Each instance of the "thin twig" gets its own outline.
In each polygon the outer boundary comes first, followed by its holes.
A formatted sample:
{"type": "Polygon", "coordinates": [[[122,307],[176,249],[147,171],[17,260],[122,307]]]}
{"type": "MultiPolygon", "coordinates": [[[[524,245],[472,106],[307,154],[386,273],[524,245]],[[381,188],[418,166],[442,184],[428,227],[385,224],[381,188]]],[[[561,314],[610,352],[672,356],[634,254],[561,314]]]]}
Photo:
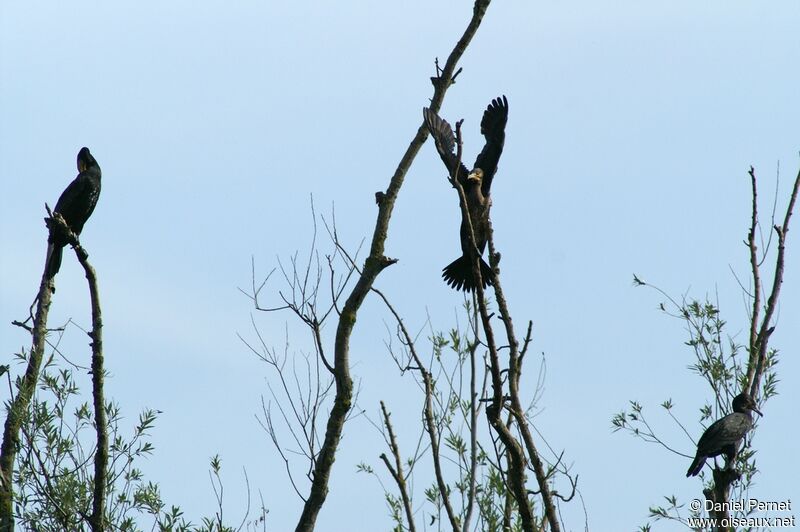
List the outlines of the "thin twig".
{"type": "Polygon", "coordinates": [[[440,431],[436,426],[433,406],[434,390],[433,378],[420,358],[417,353],[412,339],[399,315],[383,293],[372,286],[371,290],[377,294],[383,301],[395,318],[404,337],[407,346],[422,378],[424,389],[424,409],[425,429],[428,435],[434,467],[435,476],[444,508],[453,532],[460,532],[458,520],[452,507],[441,466],[441,455],[439,442],[440,438],[440,431]]]}
{"type": "MultiPolygon", "coordinates": [[[[753,366],[748,368],[748,379],[746,385],[749,384],[751,396],[756,397],[759,391],[761,378],[768,351],[768,340],[774,329],[771,324],[777,306],[784,273],[786,236],[789,230],[789,224],[800,187],[800,171],[798,171],[784,218],[782,226],[774,225],[778,238],[778,248],[772,288],[768,299],[764,316],[761,322],[755,345],[751,345],[751,349],[757,346],[757,357],[753,366]]],[[[753,356],[751,352],[751,362],[753,356]]]]}
{"type": "Polygon", "coordinates": [[[408,527],[410,532],[416,532],[416,529],[412,511],[411,503],[406,485],[406,480],[403,473],[402,462],[394,431],[390,419],[390,415],[387,410],[383,401],[379,401],[385,425],[388,432],[390,449],[395,460],[394,468],[384,453],[379,455],[389,470],[397,485],[401,495],[408,522],[408,527]]]}

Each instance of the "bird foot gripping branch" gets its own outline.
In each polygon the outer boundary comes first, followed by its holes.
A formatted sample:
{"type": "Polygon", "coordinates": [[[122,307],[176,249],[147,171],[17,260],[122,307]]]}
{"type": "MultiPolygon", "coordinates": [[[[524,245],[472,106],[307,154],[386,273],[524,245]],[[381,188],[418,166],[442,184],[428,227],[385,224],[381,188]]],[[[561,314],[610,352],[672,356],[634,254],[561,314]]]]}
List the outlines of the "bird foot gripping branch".
{"type": "Polygon", "coordinates": [[[49,206],[46,206],[49,216],[44,219],[49,231],[56,234],[58,238],[62,240],[67,244],[72,246],[81,259],[88,258],[88,254],[81,245],[78,235],[71,229],[62,215],[58,212],[51,212],[49,206]]]}
{"type": "MultiPolygon", "coordinates": [[[[438,56],[435,60],[436,76],[430,77],[431,82],[435,88],[440,89],[444,83],[444,79],[442,75],[444,71],[439,67],[438,56]]],[[[453,75],[449,80],[448,87],[456,83],[456,79],[463,69],[459,68],[453,75]]]]}

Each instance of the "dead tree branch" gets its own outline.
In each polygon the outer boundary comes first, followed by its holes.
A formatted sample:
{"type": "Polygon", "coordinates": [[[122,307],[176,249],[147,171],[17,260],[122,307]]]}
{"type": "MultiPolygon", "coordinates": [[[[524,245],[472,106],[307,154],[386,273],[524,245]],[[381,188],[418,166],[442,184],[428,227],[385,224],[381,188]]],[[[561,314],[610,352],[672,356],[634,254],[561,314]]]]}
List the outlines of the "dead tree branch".
{"type": "MultiPolygon", "coordinates": [[[[360,276],[341,310],[335,339],[333,368],[336,389],[333,407],[328,419],[324,441],[314,470],[311,490],[296,528],[297,532],[309,532],[314,529],[319,512],[327,497],[330,474],[341,437],[344,423],[352,406],[353,392],[353,383],[350,373],[349,355],[350,341],[359,309],[378,276],[385,268],[396,261],[383,255],[394,205],[407,172],[428,135],[425,125],[421,123],[414,138],[401,159],[378,205],[379,210],[371,243],[369,255],[365,260],[360,276]]],[[[449,56],[444,68],[438,77],[430,107],[434,111],[438,111],[453,77],[457,63],[480,26],[490,0],[476,0],[471,19],[464,33],[449,56]]]]}
{"type": "MultiPolygon", "coordinates": [[[[749,345],[749,353],[746,378],[743,389],[748,390],[751,396],[755,398],[759,396],[762,378],[769,354],[769,339],[774,330],[773,319],[777,309],[784,272],[786,236],[789,230],[789,224],[800,187],[800,170],[794,183],[782,225],[773,224],[773,228],[777,236],[777,251],[774,274],[772,285],[761,317],[763,290],[760,268],[767,256],[769,249],[768,243],[763,251],[763,258],[759,261],[755,233],[759,225],[757,179],[752,165],[748,173],[751,179],[752,199],[751,225],[748,234],[747,242],[749,250],[751,271],[753,279],[752,304],[749,345]]],[[[727,503],[730,498],[732,484],[741,478],[741,473],[732,468],[721,469],[713,468],[713,486],[702,490],[706,499],[718,503],[727,503]]],[[[729,518],[730,514],[726,506],[720,506],[723,510],[711,512],[711,515],[721,521],[729,518]]]]}
{"type": "Polygon", "coordinates": [[[380,456],[396,483],[400,492],[408,522],[408,527],[410,532],[416,532],[411,503],[406,484],[406,479],[403,472],[402,462],[399,449],[390,419],[390,415],[387,410],[383,401],[380,404],[385,426],[388,432],[390,448],[396,464],[393,467],[385,453],[380,456]]]}
{"type": "MultiPolygon", "coordinates": [[[[105,513],[108,485],[108,443],[107,420],[103,388],[104,380],[102,337],[102,318],[96,272],[88,261],[88,254],[79,242],[77,235],[73,232],[59,213],[53,213],[47,208],[50,217],[46,219],[48,227],[61,233],[66,237],[67,243],[72,246],[81,265],[84,269],[89,287],[92,313],[92,331],[87,333],[92,340],[92,376],[96,437],[96,450],[94,457],[93,501],[92,512],[87,519],[93,532],[106,530],[105,513]]],[[[20,423],[27,410],[37,383],[45,345],[47,313],[54,290],[54,278],[48,278],[46,265],[39,291],[37,312],[32,329],[33,343],[28,362],[28,367],[20,385],[20,391],[12,403],[6,423],[2,451],[2,488],[0,492],[0,504],[5,505],[7,495],[9,504],[13,503],[13,467],[19,440],[20,423]],[[13,444],[10,448],[5,447],[7,441],[13,444]]],[[[4,506],[0,509],[0,530],[13,530],[13,514],[5,514],[12,509],[4,506]]]]}
{"type": "MultiPolygon", "coordinates": [[[[522,359],[518,351],[519,343],[516,339],[511,317],[499,278],[499,266],[497,262],[498,254],[494,246],[493,235],[493,229],[489,219],[488,241],[490,265],[495,272],[496,281],[494,285],[495,296],[510,346],[509,359],[509,390],[511,401],[511,410],[517,422],[517,426],[522,436],[540,489],[542,500],[550,527],[553,532],[560,532],[560,526],[554,501],[548,481],[550,476],[545,472],[542,460],[536,448],[525,413],[520,400],[519,384],[522,370],[522,359]]],[[[531,327],[529,325],[525,343],[526,349],[530,338],[531,327]]]]}
{"type": "Polygon", "coordinates": [[[88,261],[88,255],[75,236],[70,230],[58,214],[56,220],[58,224],[63,224],[62,230],[67,231],[69,236],[68,241],[74,248],[79,261],[84,270],[89,288],[91,305],[92,329],[88,334],[91,339],[92,359],[91,367],[96,436],[96,450],[94,458],[93,500],[92,513],[89,519],[90,526],[93,532],[99,532],[106,529],[105,515],[106,503],[106,496],[108,489],[108,456],[109,450],[107,420],[104,395],[104,381],[105,375],[102,336],[102,316],[96,271],[88,261]]]}
{"type": "Polygon", "coordinates": [[[440,496],[453,532],[460,532],[457,518],[451,503],[441,466],[440,433],[436,426],[433,399],[435,392],[433,378],[416,351],[413,340],[399,315],[383,293],[377,289],[371,288],[375,293],[379,295],[395,318],[397,322],[406,345],[416,366],[415,368],[420,374],[422,379],[425,399],[423,412],[425,424],[425,431],[428,435],[434,467],[435,476],[440,496]]]}
{"type": "Polygon", "coordinates": [[[14,530],[13,502],[13,477],[15,461],[20,442],[19,434],[23,419],[28,415],[28,411],[38,380],[46,343],[47,321],[52,295],[55,289],[54,279],[47,275],[47,265],[45,265],[37,297],[37,307],[31,330],[32,342],[25,374],[21,378],[17,395],[10,401],[4,426],[2,445],[0,449],[0,530],[10,532],[14,530]]]}
{"type": "MultiPolygon", "coordinates": [[[[751,325],[751,334],[750,355],[746,385],[750,387],[750,395],[757,398],[761,383],[761,379],[768,351],[769,338],[774,330],[772,323],[773,317],[776,312],[784,273],[786,236],[789,230],[789,224],[800,187],[800,171],[798,171],[793,187],[782,225],[773,225],[778,238],[778,245],[773,282],[763,318],[759,325],[758,321],[757,304],[761,288],[758,284],[754,286],[754,298],[753,313],[751,325]],[[754,334],[758,328],[758,335],[754,334]]],[[[751,251],[751,263],[755,283],[760,278],[758,263],[752,263],[752,258],[755,253],[755,245],[752,238],[748,238],[751,251]]],[[[753,216],[755,221],[756,213],[756,187],[755,174],[751,166],[751,175],[753,191],[753,216]]]]}
{"type": "MultiPolygon", "coordinates": [[[[525,453],[508,426],[500,418],[505,405],[506,398],[504,391],[501,366],[485,297],[480,269],[480,256],[477,249],[472,221],[470,216],[465,192],[455,173],[460,165],[463,146],[461,132],[461,121],[457,121],[456,128],[457,164],[450,180],[458,191],[462,217],[468,228],[469,256],[476,288],[478,306],[489,352],[493,394],[491,404],[485,409],[490,424],[501,440],[508,454],[508,466],[507,477],[510,489],[517,503],[523,529],[527,532],[534,532],[535,522],[532,509],[528,499],[525,479],[526,461],[525,453]]],[[[510,344],[515,344],[516,340],[512,336],[509,340],[510,344]]],[[[490,222],[488,233],[491,240],[492,231],[490,222]]],[[[490,261],[497,262],[496,257],[492,257],[490,249],[490,261]]],[[[559,532],[557,521],[553,531],[559,532]]],[[[497,282],[497,274],[493,282],[497,282]]]]}

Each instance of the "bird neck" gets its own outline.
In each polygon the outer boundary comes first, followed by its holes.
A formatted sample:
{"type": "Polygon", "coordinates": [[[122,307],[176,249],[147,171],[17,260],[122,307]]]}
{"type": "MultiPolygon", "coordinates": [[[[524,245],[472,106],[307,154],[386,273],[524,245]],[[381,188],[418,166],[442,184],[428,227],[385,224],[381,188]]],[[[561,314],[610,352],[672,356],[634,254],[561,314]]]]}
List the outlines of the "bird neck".
{"type": "Polygon", "coordinates": [[[472,204],[483,204],[484,200],[484,197],[482,192],[480,183],[470,182],[465,190],[465,194],[469,203],[472,204]]]}

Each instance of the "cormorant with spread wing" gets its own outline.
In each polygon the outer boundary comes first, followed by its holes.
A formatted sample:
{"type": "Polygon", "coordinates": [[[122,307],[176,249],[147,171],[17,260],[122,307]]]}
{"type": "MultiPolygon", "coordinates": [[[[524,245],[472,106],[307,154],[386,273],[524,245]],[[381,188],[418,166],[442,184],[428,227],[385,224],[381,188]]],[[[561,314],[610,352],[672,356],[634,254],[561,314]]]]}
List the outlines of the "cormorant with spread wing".
{"type": "MultiPolygon", "coordinates": [[[[60,213],[74,234],[80,235],[84,225],[92,213],[98,200],[101,188],[101,169],[87,147],[82,147],[77,156],[78,175],[62,193],[57,202],[53,212],[60,213]]],[[[56,228],[51,227],[48,240],[47,275],[52,278],[59,271],[62,259],[63,248],[68,244],[64,234],[56,228]]]]}
{"type": "MultiPolygon", "coordinates": [[[[464,164],[458,161],[455,151],[455,136],[449,123],[427,108],[422,109],[425,122],[435,142],[437,150],[451,177],[455,177],[464,189],[468,210],[472,224],[476,245],[480,255],[484,252],[488,238],[489,212],[491,206],[490,189],[504,145],[505,131],[508,115],[508,103],[506,97],[493,99],[484,112],[481,122],[481,132],[486,139],[486,144],[476,160],[472,171],[468,171],[464,164]]],[[[474,291],[477,285],[469,259],[469,226],[466,220],[462,220],[460,233],[462,256],[444,268],[442,276],[448,285],[458,290],[474,291]]],[[[486,262],[480,258],[481,276],[484,288],[493,283],[494,273],[486,262]]]]}
{"type": "Polygon", "coordinates": [[[751,410],[762,415],[752,397],[743,391],[733,399],[732,404],[733,413],[727,415],[716,421],[706,429],[697,444],[697,453],[686,475],[688,477],[698,475],[705,463],[707,458],[711,458],[724,454],[727,460],[726,468],[731,468],[738,453],[741,441],[753,425],[751,410]]]}

